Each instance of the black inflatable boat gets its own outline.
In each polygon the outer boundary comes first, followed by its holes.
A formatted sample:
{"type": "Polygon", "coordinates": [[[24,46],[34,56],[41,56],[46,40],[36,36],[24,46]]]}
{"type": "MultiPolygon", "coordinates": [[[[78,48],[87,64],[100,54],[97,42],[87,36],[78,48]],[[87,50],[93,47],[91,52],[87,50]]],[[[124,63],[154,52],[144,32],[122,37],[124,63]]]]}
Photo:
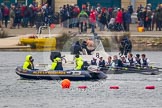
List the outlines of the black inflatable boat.
{"type": "Polygon", "coordinates": [[[57,71],[59,70],[55,71],[53,71],[47,70],[49,71],[37,70],[23,70],[22,67],[17,67],[16,70],[16,74],[23,78],[27,79],[31,79],[42,80],[42,79],[49,80],[59,80],[66,79],[78,81],[81,80],[93,80],[106,79],[107,77],[107,75],[101,71],[94,72],[86,70],[80,70],[82,71],[75,70],[71,70],[61,71],[63,70],[57,71]]]}

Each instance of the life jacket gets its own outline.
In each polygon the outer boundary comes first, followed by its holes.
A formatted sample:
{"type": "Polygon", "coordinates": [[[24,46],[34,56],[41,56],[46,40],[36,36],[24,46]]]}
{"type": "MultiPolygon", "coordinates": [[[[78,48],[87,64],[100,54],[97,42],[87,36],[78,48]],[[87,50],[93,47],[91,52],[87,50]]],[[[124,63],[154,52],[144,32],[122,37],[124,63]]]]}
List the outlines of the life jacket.
{"type": "Polygon", "coordinates": [[[23,69],[34,69],[34,64],[30,61],[30,57],[33,57],[31,55],[27,55],[26,58],[25,63],[24,61],[23,69]]]}
{"type": "Polygon", "coordinates": [[[144,62],[142,64],[142,66],[148,66],[147,58],[141,60],[144,62]]]}
{"type": "Polygon", "coordinates": [[[27,68],[30,69],[34,69],[34,68],[33,64],[30,63],[27,68]]]}
{"type": "Polygon", "coordinates": [[[107,66],[111,66],[112,64],[112,62],[107,62],[106,64],[107,66]]]}
{"type": "Polygon", "coordinates": [[[82,70],[83,66],[84,63],[82,58],[80,57],[76,58],[75,57],[76,65],[76,70],[82,70]]]}
{"type": "Polygon", "coordinates": [[[63,70],[62,63],[61,59],[57,57],[55,60],[56,60],[57,64],[55,70],[63,70]]]}
{"type": "Polygon", "coordinates": [[[97,64],[96,60],[91,60],[91,65],[97,65],[97,64]]]}
{"type": "Polygon", "coordinates": [[[130,64],[131,67],[134,63],[133,58],[128,58],[128,60],[130,64]]]}
{"type": "Polygon", "coordinates": [[[141,65],[141,59],[137,58],[136,60],[137,64],[141,65]]]}
{"type": "Polygon", "coordinates": [[[105,67],[105,60],[101,60],[103,61],[99,61],[99,67],[105,67]]]}
{"type": "Polygon", "coordinates": [[[123,67],[123,64],[121,60],[117,59],[118,60],[113,60],[112,66],[115,67],[123,67]]]}
{"type": "Polygon", "coordinates": [[[123,67],[123,64],[121,60],[119,58],[118,60],[118,67],[123,67]]]}

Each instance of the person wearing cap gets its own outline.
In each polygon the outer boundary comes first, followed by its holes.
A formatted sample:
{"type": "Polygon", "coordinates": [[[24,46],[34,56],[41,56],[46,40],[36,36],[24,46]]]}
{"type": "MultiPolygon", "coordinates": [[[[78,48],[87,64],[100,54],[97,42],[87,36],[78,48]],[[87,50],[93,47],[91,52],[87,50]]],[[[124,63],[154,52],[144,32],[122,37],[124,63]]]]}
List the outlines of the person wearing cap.
{"type": "Polygon", "coordinates": [[[142,67],[148,67],[149,63],[149,59],[145,57],[147,56],[144,54],[142,54],[141,57],[141,63],[142,67]]]}
{"type": "Polygon", "coordinates": [[[96,65],[97,67],[97,59],[98,58],[94,57],[93,58],[91,61],[91,65],[96,65]]]}
{"type": "Polygon", "coordinates": [[[100,57],[99,60],[99,67],[105,67],[105,60],[103,60],[103,57],[100,57]]]}
{"type": "Polygon", "coordinates": [[[85,10],[87,9],[83,6],[83,10],[80,12],[78,16],[80,24],[80,28],[81,32],[87,32],[87,21],[88,15],[85,10]]]}
{"type": "Polygon", "coordinates": [[[33,65],[34,60],[32,56],[33,55],[28,55],[27,54],[26,59],[23,65],[23,69],[26,70],[33,70],[34,68],[34,63],[33,65]]]}
{"type": "Polygon", "coordinates": [[[77,54],[75,57],[75,64],[76,62],[75,70],[82,70],[83,64],[83,59],[77,54]]]}

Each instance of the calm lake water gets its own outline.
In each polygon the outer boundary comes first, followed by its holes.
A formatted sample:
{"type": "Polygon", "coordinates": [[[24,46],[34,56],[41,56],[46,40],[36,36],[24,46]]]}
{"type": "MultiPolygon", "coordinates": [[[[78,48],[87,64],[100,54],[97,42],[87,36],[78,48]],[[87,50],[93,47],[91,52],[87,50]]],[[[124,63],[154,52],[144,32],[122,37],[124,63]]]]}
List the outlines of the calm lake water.
{"type": "MultiPolygon", "coordinates": [[[[22,65],[24,61],[27,54],[31,54],[35,59],[35,63],[45,63],[50,60],[48,54],[40,52],[0,52],[0,93],[0,108],[161,108],[162,104],[162,75],[158,75],[152,76],[137,74],[130,74],[112,75],[108,75],[108,78],[106,80],[94,81],[83,81],[71,82],[71,89],[61,89],[60,82],[58,81],[54,81],[38,80],[40,81],[32,80],[22,80],[19,76],[15,74],[15,67],[22,65]],[[154,85],[156,88],[153,90],[146,90],[144,87],[148,85],[154,85]],[[117,90],[110,90],[109,87],[113,85],[117,85],[121,88],[117,90]],[[86,85],[89,89],[83,90],[76,88],[81,85],[86,85]]],[[[162,67],[162,52],[137,52],[141,54],[146,53],[149,59],[157,66],[162,67]]],[[[117,54],[116,52],[112,52],[109,54],[117,54]]]]}

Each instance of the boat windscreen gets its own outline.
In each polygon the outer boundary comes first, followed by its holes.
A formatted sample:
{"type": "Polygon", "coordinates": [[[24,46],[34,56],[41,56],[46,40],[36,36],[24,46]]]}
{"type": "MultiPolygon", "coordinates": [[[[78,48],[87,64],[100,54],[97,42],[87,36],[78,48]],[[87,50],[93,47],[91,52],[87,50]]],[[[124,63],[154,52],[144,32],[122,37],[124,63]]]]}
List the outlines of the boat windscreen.
{"type": "Polygon", "coordinates": [[[105,52],[105,50],[101,40],[98,41],[100,42],[94,42],[99,44],[95,46],[97,47],[96,48],[95,51],[101,51],[105,52]]]}

